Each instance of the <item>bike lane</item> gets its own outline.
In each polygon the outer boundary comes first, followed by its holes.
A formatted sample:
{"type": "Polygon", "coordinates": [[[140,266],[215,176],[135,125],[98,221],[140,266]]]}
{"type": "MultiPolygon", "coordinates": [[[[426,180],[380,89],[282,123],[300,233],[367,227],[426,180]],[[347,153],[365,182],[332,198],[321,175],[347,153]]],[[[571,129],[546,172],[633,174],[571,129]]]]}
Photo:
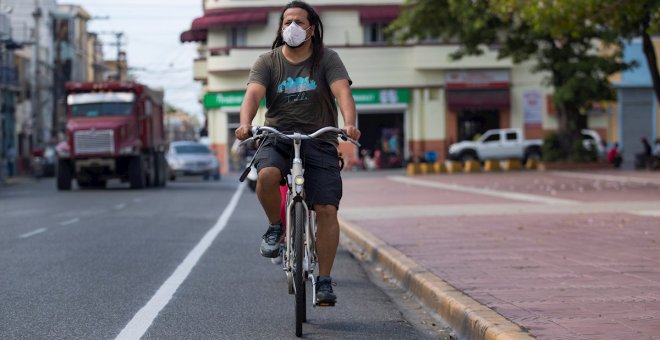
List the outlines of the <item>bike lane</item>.
{"type": "Polygon", "coordinates": [[[514,338],[537,337],[541,339],[660,339],[660,177],[649,173],[603,171],[598,173],[574,172],[528,172],[432,175],[411,177],[393,176],[345,177],[344,196],[340,210],[345,235],[363,257],[380,265],[389,261],[393,274],[425,303],[435,309],[464,336],[476,338],[514,338]]]}

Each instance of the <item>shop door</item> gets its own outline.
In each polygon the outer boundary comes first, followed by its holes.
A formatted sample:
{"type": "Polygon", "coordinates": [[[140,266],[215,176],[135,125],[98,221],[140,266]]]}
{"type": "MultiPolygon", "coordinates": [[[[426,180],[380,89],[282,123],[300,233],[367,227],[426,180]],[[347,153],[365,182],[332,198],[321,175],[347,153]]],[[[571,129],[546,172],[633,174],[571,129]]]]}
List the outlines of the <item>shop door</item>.
{"type": "Polygon", "coordinates": [[[361,146],[360,151],[365,150],[369,153],[371,157],[378,157],[378,163],[380,168],[393,168],[402,167],[404,155],[403,148],[405,139],[404,130],[404,113],[361,113],[358,120],[359,128],[362,134],[360,140],[361,146]]]}
{"type": "Polygon", "coordinates": [[[653,139],[653,103],[654,97],[652,89],[627,89],[622,90],[621,101],[621,108],[622,110],[620,119],[621,125],[620,127],[621,141],[620,145],[623,149],[623,168],[634,168],[635,155],[643,151],[641,140],[644,137],[652,143],[653,139]]]}
{"type": "Polygon", "coordinates": [[[499,129],[499,111],[495,110],[465,110],[458,113],[458,141],[469,140],[473,140],[479,138],[482,134],[491,129],[499,129]]]}

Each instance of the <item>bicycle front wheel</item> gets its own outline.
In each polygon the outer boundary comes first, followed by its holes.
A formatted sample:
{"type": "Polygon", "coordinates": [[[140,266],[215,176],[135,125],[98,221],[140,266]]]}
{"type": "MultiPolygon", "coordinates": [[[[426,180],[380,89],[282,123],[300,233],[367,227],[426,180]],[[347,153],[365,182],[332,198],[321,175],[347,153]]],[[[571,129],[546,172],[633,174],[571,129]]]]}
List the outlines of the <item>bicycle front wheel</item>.
{"type": "Polygon", "coordinates": [[[305,225],[304,212],[304,208],[302,202],[295,202],[294,205],[294,245],[294,276],[296,327],[296,336],[302,336],[302,324],[306,318],[306,296],[304,270],[303,264],[304,254],[304,229],[305,225]]]}

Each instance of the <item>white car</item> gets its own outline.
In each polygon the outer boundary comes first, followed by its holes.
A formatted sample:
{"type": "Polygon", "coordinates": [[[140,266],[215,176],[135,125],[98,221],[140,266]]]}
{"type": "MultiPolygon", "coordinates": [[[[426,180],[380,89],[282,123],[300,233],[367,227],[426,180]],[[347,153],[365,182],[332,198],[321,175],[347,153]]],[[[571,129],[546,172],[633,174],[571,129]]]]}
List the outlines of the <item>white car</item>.
{"type": "Polygon", "coordinates": [[[197,142],[185,141],[177,141],[171,143],[166,156],[169,168],[170,180],[175,180],[179,176],[201,176],[206,180],[212,178],[217,181],[220,180],[220,163],[215,155],[208,146],[197,142]]]}
{"type": "MultiPolygon", "coordinates": [[[[461,161],[476,160],[483,161],[489,159],[521,159],[523,163],[529,158],[540,159],[541,155],[543,139],[526,139],[522,129],[516,128],[511,128],[507,129],[494,129],[486,131],[477,141],[462,141],[449,146],[449,150],[448,158],[452,160],[461,161]]],[[[587,129],[581,130],[582,138],[582,142],[585,149],[589,150],[595,147],[599,157],[604,157],[605,151],[600,137],[596,131],[587,129]]]]}

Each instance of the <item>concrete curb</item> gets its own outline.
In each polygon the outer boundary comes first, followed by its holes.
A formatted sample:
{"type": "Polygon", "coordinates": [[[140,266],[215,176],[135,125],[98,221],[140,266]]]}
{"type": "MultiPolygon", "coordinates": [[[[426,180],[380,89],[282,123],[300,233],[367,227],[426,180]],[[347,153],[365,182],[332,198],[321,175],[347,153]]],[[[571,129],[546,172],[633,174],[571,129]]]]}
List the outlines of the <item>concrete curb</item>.
{"type": "Polygon", "coordinates": [[[363,261],[371,262],[380,266],[394,278],[402,287],[410,292],[425,305],[447,321],[461,339],[512,340],[535,339],[531,335],[517,325],[453,287],[422,266],[416,263],[402,253],[359,226],[340,219],[340,223],[342,234],[342,244],[358,258],[363,261]]]}

